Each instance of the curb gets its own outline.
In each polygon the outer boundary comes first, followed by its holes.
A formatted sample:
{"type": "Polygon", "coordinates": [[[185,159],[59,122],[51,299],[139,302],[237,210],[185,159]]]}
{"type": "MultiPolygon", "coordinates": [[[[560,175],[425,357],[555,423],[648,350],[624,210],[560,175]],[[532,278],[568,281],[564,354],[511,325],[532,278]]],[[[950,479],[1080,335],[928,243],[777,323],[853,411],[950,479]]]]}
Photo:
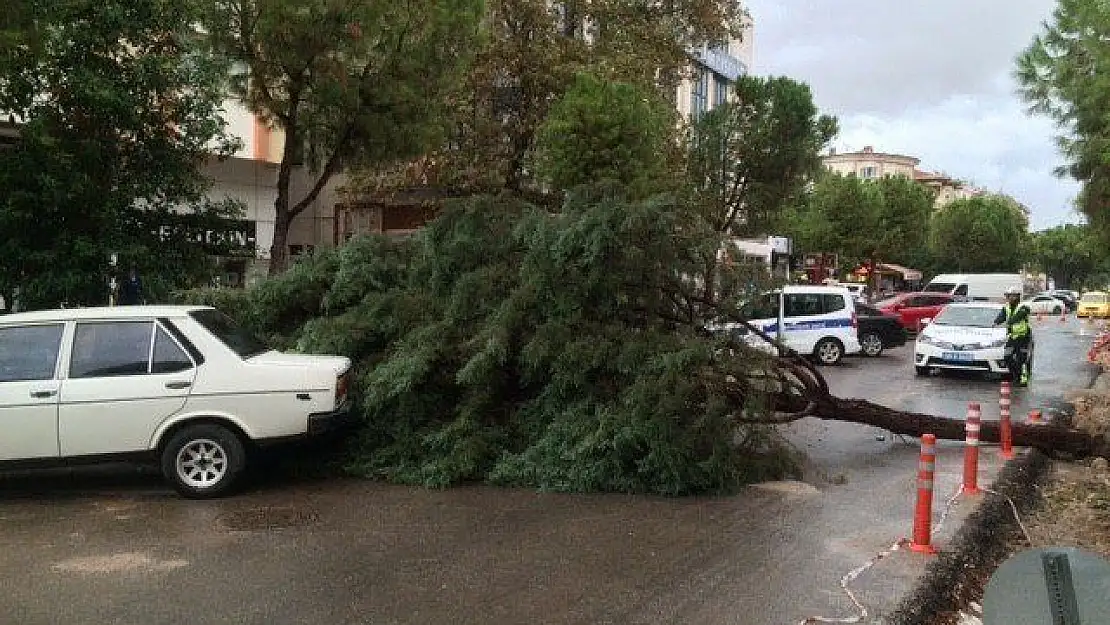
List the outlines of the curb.
{"type": "MultiPolygon", "coordinates": [[[[932,625],[940,617],[956,617],[960,610],[978,597],[987,578],[1010,553],[1010,546],[1015,539],[1025,540],[1006,498],[984,492],[982,501],[966,519],[948,546],[930,563],[917,586],[884,620],[889,625],[932,625]]],[[[1024,516],[1041,501],[1038,487],[1052,466],[1051,459],[1040,450],[1030,449],[1004,465],[989,489],[1012,500],[1020,515],[1024,516]]],[[[1074,408],[1069,404],[1059,404],[1052,409],[1049,421],[1068,421],[1074,416],[1074,408]]]]}

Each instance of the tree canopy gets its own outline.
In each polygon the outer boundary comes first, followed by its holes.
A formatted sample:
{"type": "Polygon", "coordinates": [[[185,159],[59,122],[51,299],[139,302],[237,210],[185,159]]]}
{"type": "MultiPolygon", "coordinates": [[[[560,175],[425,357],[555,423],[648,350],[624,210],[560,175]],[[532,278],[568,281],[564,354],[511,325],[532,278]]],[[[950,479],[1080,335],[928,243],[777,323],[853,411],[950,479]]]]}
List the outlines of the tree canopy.
{"type": "Polygon", "coordinates": [[[118,0],[21,3],[19,19],[9,20],[0,41],[0,109],[11,115],[19,138],[0,152],[0,282],[0,291],[10,303],[17,287],[23,308],[107,303],[110,254],[117,253],[124,268],[133,263],[145,274],[148,294],[156,297],[172,288],[206,283],[214,270],[208,254],[221,252],[222,245],[197,245],[197,233],[227,231],[227,218],[239,214],[238,204],[205,199],[209,186],[200,169],[210,160],[234,148],[224,129],[219,109],[224,96],[220,86],[227,67],[200,52],[193,30],[199,15],[191,0],[137,3],[118,0]]]}
{"type": "Polygon", "coordinates": [[[1055,281],[1057,288],[1077,289],[1092,286],[1103,287],[1107,271],[1110,267],[1109,259],[1099,239],[1087,225],[1066,224],[1032,234],[1029,248],[1032,261],[1035,267],[1044,272],[1055,281]]]}
{"type": "Polygon", "coordinates": [[[232,90],[254,113],[284,131],[284,144],[278,173],[274,239],[271,251],[271,273],[285,269],[288,252],[286,242],[291,221],[306,209],[335,175],[352,164],[375,166],[423,153],[442,136],[442,112],[452,106],[452,94],[475,48],[484,3],[480,0],[434,0],[426,2],[382,2],[374,0],[216,0],[203,20],[211,50],[245,69],[233,79],[232,90]],[[303,192],[294,197],[294,172],[302,164],[313,174],[303,192]]]}
{"type": "Polygon", "coordinates": [[[820,154],[837,132],[836,119],[818,113],[808,86],[785,77],[768,78],[745,75],[736,80],[731,101],[704,114],[693,126],[688,170],[692,184],[698,189],[696,200],[719,230],[740,236],[766,234],[780,219],[784,210],[801,199],[807,185],[822,169],[820,154]]]}
{"type": "Polygon", "coordinates": [[[1084,185],[1077,204],[1093,226],[1106,238],[1110,238],[1110,48],[1106,45],[1110,32],[1110,5],[1099,0],[1059,0],[1051,18],[1018,59],[1016,74],[1031,113],[1049,116],[1059,127],[1058,143],[1067,164],[1056,171],[1061,175],[1068,175],[1084,185]]]}
{"type": "Polygon", "coordinates": [[[843,265],[850,267],[867,261],[903,263],[913,267],[924,268],[928,263],[927,236],[930,219],[934,210],[934,197],[929,189],[905,177],[891,176],[871,180],[825,172],[816,181],[807,194],[787,212],[782,222],[782,230],[794,238],[796,248],[813,252],[838,252],[843,265]]]}
{"type": "Polygon", "coordinates": [[[929,242],[938,270],[966,272],[1015,272],[1021,270],[1027,259],[1028,220],[1020,206],[1009,197],[988,195],[956,200],[942,207],[932,219],[929,242]]]}

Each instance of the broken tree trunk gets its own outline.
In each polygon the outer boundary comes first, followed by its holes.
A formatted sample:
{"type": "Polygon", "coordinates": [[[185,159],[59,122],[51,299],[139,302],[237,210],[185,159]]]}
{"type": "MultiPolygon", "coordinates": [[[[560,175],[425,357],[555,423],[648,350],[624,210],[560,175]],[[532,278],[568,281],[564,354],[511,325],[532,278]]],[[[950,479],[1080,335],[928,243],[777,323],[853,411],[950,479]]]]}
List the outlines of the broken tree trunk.
{"type": "MultiPolygon", "coordinates": [[[[938,439],[965,440],[965,424],[963,419],[954,419],[918,413],[899,411],[861,399],[844,399],[826,394],[814,398],[816,405],[811,411],[809,416],[830,420],[845,421],[875,426],[893,433],[918,437],[927,433],[934,434],[938,439]]],[[[1110,459],[1110,442],[1106,438],[1083,431],[1055,425],[1033,425],[1015,422],[1012,426],[1012,441],[1015,446],[1037,448],[1049,454],[1065,453],[1078,457],[1102,457],[1110,459]]],[[[982,421],[980,435],[981,442],[1000,443],[1000,427],[997,421],[982,421]]],[[[793,407],[800,409],[804,407],[792,401],[793,407]]]]}

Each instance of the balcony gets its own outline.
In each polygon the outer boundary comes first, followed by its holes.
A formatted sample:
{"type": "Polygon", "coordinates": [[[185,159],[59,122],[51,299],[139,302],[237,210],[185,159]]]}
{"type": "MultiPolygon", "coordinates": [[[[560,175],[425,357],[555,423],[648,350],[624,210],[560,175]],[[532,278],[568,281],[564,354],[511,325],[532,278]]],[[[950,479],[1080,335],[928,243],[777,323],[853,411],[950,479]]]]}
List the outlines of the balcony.
{"type": "Polygon", "coordinates": [[[724,50],[717,48],[703,47],[691,51],[691,56],[704,66],[717,74],[726,78],[730,81],[734,81],[742,75],[748,73],[748,69],[744,62],[724,50]]]}

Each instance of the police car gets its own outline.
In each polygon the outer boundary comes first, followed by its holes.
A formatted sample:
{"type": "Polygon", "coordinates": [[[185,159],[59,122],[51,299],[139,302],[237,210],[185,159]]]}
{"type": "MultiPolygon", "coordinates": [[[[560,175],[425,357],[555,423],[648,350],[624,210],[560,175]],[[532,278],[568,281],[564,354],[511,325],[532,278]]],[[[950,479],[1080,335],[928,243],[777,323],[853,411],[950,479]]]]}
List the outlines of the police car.
{"type": "MultiPolygon", "coordinates": [[[[1007,332],[1004,326],[995,327],[994,322],[1003,308],[1002,304],[990,302],[949,303],[919,334],[915,344],[914,366],[917,375],[926,375],[932,370],[958,370],[978,372],[994,376],[1004,376],[1008,374],[1005,349],[1007,341],[1007,332]]],[[[1032,369],[1033,347],[1031,343],[1030,348],[1029,365],[1032,369]]]]}
{"type": "MultiPolygon", "coordinates": [[[[842,287],[797,285],[759,295],[741,308],[741,313],[754,326],[773,339],[778,338],[778,319],[779,303],[783,303],[784,341],[787,346],[801,354],[812,354],[818,362],[824,365],[836,365],[845,355],[860,353],[861,347],[857,337],[858,321],[854,300],[848,289],[842,287]]],[[[757,348],[774,353],[774,345],[737,324],[728,324],[723,327],[757,348]]]]}

